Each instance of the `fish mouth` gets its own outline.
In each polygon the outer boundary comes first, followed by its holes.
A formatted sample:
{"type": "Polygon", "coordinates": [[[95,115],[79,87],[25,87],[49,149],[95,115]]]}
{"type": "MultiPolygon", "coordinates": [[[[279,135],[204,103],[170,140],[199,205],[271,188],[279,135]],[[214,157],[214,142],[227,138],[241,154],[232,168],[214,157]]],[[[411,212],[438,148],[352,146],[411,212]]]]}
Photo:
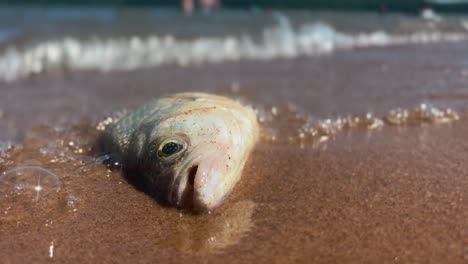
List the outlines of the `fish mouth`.
{"type": "Polygon", "coordinates": [[[219,182],[219,174],[216,169],[210,161],[206,160],[203,162],[196,162],[189,166],[181,170],[172,187],[170,195],[170,202],[178,208],[183,210],[187,210],[195,212],[204,212],[213,210],[225,197],[219,197],[219,190],[218,185],[223,184],[219,182]]]}
{"type": "Polygon", "coordinates": [[[188,172],[186,177],[184,186],[178,186],[179,193],[177,199],[177,206],[181,208],[190,209],[194,209],[194,188],[195,178],[197,174],[198,169],[198,165],[199,164],[191,166],[188,170],[188,172]],[[180,188],[180,187],[184,187],[185,188],[180,188]]]}
{"type": "Polygon", "coordinates": [[[194,191],[195,179],[199,166],[199,164],[195,162],[190,166],[185,166],[189,168],[182,169],[177,175],[171,188],[169,196],[169,202],[171,203],[180,209],[185,209],[192,210],[194,207],[194,191]]]}
{"type": "MultiPolygon", "coordinates": [[[[196,212],[201,212],[212,211],[222,203],[231,190],[236,181],[232,179],[234,175],[225,168],[229,168],[229,161],[225,159],[221,154],[216,156],[197,158],[187,161],[175,175],[176,176],[170,189],[169,202],[180,209],[187,209],[196,212]]],[[[231,169],[234,168],[231,164],[231,169]]]]}

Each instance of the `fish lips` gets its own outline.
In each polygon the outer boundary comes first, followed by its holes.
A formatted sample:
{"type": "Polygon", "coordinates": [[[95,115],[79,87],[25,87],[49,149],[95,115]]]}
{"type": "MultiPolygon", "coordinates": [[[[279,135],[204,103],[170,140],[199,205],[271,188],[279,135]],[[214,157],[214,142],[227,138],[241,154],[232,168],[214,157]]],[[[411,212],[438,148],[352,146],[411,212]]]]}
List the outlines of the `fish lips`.
{"type": "Polygon", "coordinates": [[[181,209],[187,209],[199,212],[211,211],[220,205],[224,200],[226,196],[224,185],[222,180],[223,174],[218,168],[216,159],[211,160],[207,160],[192,162],[189,166],[185,166],[178,174],[173,184],[169,197],[170,202],[181,209]]]}
{"type": "Polygon", "coordinates": [[[195,179],[198,169],[198,163],[194,163],[190,166],[186,166],[180,171],[182,172],[177,173],[172,185],[168,198],[169,202],[181,209],[193,209],[194,185],[195,179]]]}

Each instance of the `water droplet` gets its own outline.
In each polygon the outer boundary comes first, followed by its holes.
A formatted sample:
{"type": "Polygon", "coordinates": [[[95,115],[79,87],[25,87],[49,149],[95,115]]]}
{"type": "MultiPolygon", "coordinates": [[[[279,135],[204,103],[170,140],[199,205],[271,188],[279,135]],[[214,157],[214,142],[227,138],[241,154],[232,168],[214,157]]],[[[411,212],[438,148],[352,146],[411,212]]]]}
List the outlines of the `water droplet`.
{"type": "Polygon", "coordinates": [[[236,81],[231,83],[231,87],[230,87],[232,92],[235,93],[239,93],[240,89],[240,83],[236,81]]]}
{"type": "Polygon", "coordinates": [[[49,251],[49,258],[53,258],[54,256],[54,242],[52,241],[50,242],[49,251]]]}
{"type": "Polygon", "coordinates": [[[449,108],[444,110],[439,109],[425,103],[423,103],[413,110],[406,110],[398,108],[389,112],[387,116],[384,118],[387,123],[391,125],[418,125],[436,123],[445,123],[457,120],[459,119],[459,114],[453,110],[449,108]]]}
{"type": "Polygon", "coordinates": [[[0,151],[5,151],[11,149],[13,147],[13,143],[9,141],[0,141],[0,151]]]}
{"type": "Polygon", "coordinates": [[[275,116],[278,115],[278,109],[276,107],[272,107],[271,109],[271,113],[275,116]]]}
{"type": "Polygon", "coordinates": [[[11,219],[18,220],[30,216],[44,216],[65,206],[67,201],[61,190],[62,184],[58,176],[45,168],[34,166],[20,166],[4,172],[0,177],[0,205],[0,209],[4,209],[6,220],[11,219]]]}

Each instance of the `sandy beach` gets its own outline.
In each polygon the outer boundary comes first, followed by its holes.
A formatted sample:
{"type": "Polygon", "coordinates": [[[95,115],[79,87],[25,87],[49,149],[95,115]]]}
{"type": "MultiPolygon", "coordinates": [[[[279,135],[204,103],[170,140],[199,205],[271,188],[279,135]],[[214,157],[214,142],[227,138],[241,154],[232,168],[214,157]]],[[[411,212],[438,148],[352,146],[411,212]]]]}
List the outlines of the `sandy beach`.
{"type": "Polygon", "coordinates": [[[0,207],[0,258],[2,263],[47,263],[51,261],[62,263],[184,263],[401,263],[466,263],[468,259],[468,110],[468,65],[464,54],[468,54],[468,41],[362,48],[338,51],[330,55],[266,61],[250,60],[188,66],[167,65],[131,71],[112,72],[52,70],[46,74],[1,83],[0,90],[0,173],[21,167],[27,177],[46,179],[41,192],[16,195],[2,177],[0,207]],[[180,91],[204,91],[237,98],[257,108],[266,121],[262,123],[264,136],[255,148],[246,166],[240,183],[223,206],[210,214],[197,215],[162,206],[129,183],[119,170],[110,170],[94,160],[98,154],[92,151],[98,132],[95,128],[99,121],[123,109],[133,109],[151,98],[180,91]],[[393,108],[414,112],[422,103],[443,111],[450,109],[457,114],[457,119],[419,119],[397,125],[386,122],[378,126],[361,125],[337,131],[325,137],[301,136],[301,127],[348,116],[365,117],[367,113],[383,121],[393,108]]]}

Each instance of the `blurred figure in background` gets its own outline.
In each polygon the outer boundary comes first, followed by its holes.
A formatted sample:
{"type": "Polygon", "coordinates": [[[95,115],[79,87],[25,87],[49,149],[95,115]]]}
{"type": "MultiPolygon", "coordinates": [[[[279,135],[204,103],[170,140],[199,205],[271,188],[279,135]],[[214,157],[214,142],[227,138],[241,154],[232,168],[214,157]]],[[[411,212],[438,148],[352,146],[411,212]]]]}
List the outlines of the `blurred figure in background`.
{"type": "MultiPolygon", "coordinates": [[[[210,13],[215,10],[220,8],[221,4],[219,0],[198,0],[198,4],[204,13],[210,13]]],[[[195,4],[194,0],[182,0],[181,3],[181,7],[183,11],[186,15],[192,15],[195,9],[195,4]]]]}
{"type": "Polygon", "coordinates": [[[183,12],[187,15],[191,15],[194,11],[194,0],[182,0],[182,2],[181,4],[183,12]]]}
{"type": "Polygon", "coordinates": [[[208,12],[208,13],[213,11],[213,10],[221,8],[220,7],[220,1],[218,0],[199,0],[199,3],[201,7],[204,12],[208,12]]]}

